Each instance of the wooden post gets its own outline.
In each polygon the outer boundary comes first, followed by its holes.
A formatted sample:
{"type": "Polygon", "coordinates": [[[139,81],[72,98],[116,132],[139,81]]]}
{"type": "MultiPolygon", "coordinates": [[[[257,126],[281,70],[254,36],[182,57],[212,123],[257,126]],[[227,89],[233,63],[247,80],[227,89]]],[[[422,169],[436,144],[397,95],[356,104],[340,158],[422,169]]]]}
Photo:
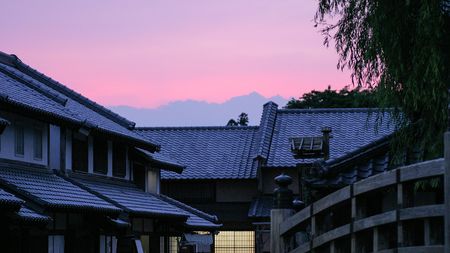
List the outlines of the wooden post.
{"type": "Polygon", "coordinates": [[[271,211],[271,241],[270,245],[271,249],[271,253],[285,253],[285,241],[281,235],[280,230],[280,224],[289,217],[293,215],[294,211],[292,203],[293,201],[293,193],[288,187],[292,182],[292,178],[287,175],[283,174],[276,177],[275,181],[278,186],[274,192],[274,205],[271,211]]]}
{"type": "Polygon", "coordinates": [[[448,130],[446,131],[444,135],[444,161],[445,165],[444,184],[445,206],[445,214],[444,218],[445,222],[444,232],[445,244],[445,253],[450,253],[450,212],[449,214],[450,206],[450,131],[448,130]]]}

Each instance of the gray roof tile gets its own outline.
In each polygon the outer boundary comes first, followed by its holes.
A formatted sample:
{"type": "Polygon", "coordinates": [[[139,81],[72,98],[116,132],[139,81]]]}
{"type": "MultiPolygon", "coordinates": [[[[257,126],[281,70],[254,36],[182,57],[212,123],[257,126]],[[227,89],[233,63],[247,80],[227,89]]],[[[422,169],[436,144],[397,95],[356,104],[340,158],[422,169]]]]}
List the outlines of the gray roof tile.
{"type": "Polygon", "coordinates": [[[175,200],[172,199],[165,196],[149,193],[143,191],[130,182],[102,177],[98,177],[94,178],[82,175],[72,174],[70,179],[74,180],[95,193],[104,196],[106,200],[111,202],[131,213],[137,215],[145,215],[161,217],[169,216],[174,217],[187,218],[186,225],[190,227],[201,228],[217,228],[221,226],[214,223],[216,218],[175,200]]]}
{"type": "Polygon", "coordinates": [[[67,181],[48,170],[39,168],[11,168],[2,166],[0,169],[0,185],[10,190],[22,198],[35,202],[45,208],[54,209],[65,209],[91,211],[102,211],[114,213],[122,211],[113,205],[82,189],[67,181]]]}
{"type": "Polygon", "coordinates": [[[254,155],[253,150],[254,140],[258,127],[166,127],[168,128],[137,128],[137,131],[151,141],[161,144],[161,154],[176,160],[187,167],[182,174],[178,174],[166,171],[162,172],[162,179],[243,179],[256,178],[256,170],[253,166],[253,161],[254,155]]]}
{"type": "Polygon", "coordinates": [[[332,127],[330,145],[330,159],[334,159],[347,154],[359,148],[384,137],[390,134],[394,131],[394,126],[389,121],[389,114],[385,112],[383,121],[378,124],[377,120],[380,116],[376,110],[372,109],[280,109],[278,113],[275,124],[274,132],[270,148],[270,152],[267,163],[267,167],[292,167],[299,163],[311,162],[314,160],[308,159],[303,159],[295,160],[291,152],[289,138],[296,137],[300,137],[321,136],[321,127],[332,127]]]}
{"type": "Polygon", "coordinates": [[[179,209],[159,199],[157,195],[144,192],[130,182],[102,177],[93,178],[92,176],[87,176],[72,174],[70,178],[81,184],[83,186],[99,195],[104,196],[107,201],[111,202],[133,214],[140,215],[156,216],[187,217],[187,215],[183,214],[179,209]]]}
{"type": "MultiPolygon", "coordinates": [[[[141,136],[133,132],[134,123],[127,120],[111,111],[81,95],[24,64],[19,59],[11,60],[15,64],[5,64],[5,61],[0,61],[0,94],[4,101],[33,110],[49,114],[64,120],[68,120],[80,124],[84,123],[92,127],[96,130],[123,137],[133,140],[145,146],[154,149],[158,149],[158,146],[150,142],[141,136]]],[[[0,57],[7,57],[14,58],[14,56],[8,56],[4,53],[0,53],[0,57]]]]}
{"type": "Polygon", "coordinates": [[[174,199],[168,197],[164,195],[159,195],[160,198],[169,203],[177,207],[181,210],[187,215],[190,215],[186,223],[190,227],[198,228],[213,229],[217,229],[221,227],[221,224],[217,224],[218,220],[216,216],[213,216],[187,205],[174,199]]]}

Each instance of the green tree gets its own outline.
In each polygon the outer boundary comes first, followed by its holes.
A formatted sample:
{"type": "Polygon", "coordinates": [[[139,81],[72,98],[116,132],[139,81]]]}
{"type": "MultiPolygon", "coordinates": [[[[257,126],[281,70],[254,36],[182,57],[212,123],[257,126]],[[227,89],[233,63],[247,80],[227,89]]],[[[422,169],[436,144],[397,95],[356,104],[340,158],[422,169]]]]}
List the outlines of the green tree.
{"type": "Polygon", "coordinates": [[[234,119],[230,119],[227,124],[227,126],[248,126],[249,121],[248,114],[243,112],[238,116],[238,119],[236,120],[234,119]]]}
{"type": "Polygon", "coordinates": [[[432,0],[428,1],[416,0],[319,0],[319,6],[315,18],[316,25],[320,27],[325,37],[324,43],[328,45],[330,40],[334,40],[336,49],[340,57],[337,65],[339,69],[349,68],[352,72],[353,83],[361,87],[378,87],[380,106],[394,106],[393,116],[397,125],[398,131],[397,145],[425,148],[436,155],[442,151],[441,142],[443,132],[447,125],[448,90],[450,83],[450,0],[432,0]]]}
{"type": "Polygon", "coordinates": [[[289,109],[326,108],[372,108],[380,106],[378,102],[376,90],[374,89],[362,89],[359,87],[350,90],[348,86],[345,87],[338,91],[336,90],[332,90],[330,85],[326,90],[322,91],[318,91],[314,90],[308,93],[303,94],[299,99],[292,98],[287,104],[285,108],[289,109]]]}

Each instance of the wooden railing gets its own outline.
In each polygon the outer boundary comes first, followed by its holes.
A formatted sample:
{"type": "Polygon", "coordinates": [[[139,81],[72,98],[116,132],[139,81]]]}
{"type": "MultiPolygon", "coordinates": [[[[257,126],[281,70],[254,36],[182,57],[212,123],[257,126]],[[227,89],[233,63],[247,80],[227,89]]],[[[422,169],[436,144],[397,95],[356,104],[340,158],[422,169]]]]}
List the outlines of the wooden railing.
{"type": "Polygon", "coordinates": [[[402,167],[370,177],[338,190],[295,213],[291,210],[281,209],[272,209],[272,231],[271,240],[273,253],[282,252],[328,252],[332,253],[343,252],[444,252],[445,238],[444,234],[445,228],[444,218],[445,210],[444,199],[445,191],[444,183],[445,163],[443,158],[402,167]],[[416,189],[419,181],[427,180],[435,177],[440,183],[438,187],[430,187],[426,190],[416,189]]]}

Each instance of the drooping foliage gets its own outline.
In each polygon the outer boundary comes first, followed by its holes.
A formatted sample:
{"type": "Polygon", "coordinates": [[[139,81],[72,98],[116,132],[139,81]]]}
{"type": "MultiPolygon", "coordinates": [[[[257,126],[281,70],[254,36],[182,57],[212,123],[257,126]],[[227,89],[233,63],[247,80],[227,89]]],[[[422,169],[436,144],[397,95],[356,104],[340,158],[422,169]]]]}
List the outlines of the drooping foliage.
{"type": "Polygon", "coordinates": [[[380,105],[394,107],[393,115],[398,128],[397,146],[423,148],[435,155],[442,151],[441,142],[443,132],[447,126],[448,91],[450,83],[450,0],[444,0],[332,0],[319,0],[319,7],[315,17],[316,24],[320,27],[325,37],[324,43],[328,45],[330,41],[334,40],[335,47],[340,56],[337,67],[341,69],[347,68],[351,70],[353,83],[360,87],[376,87],[380,97],[380,105]]]}
{"type": "Polygon", "coordinates": [[[351,89],[347,86],[338,91],[331,89],[331,86],[327,86],[329,87],[323,91],[318,91],[314,90],[308,93],[303,94],[299,99],[292,98],[286,105],[285,108],[290,109],[326,108],[373,108],[381,106],[378,101],[376,89],[362,89],[358,87],[351,89]]]}

